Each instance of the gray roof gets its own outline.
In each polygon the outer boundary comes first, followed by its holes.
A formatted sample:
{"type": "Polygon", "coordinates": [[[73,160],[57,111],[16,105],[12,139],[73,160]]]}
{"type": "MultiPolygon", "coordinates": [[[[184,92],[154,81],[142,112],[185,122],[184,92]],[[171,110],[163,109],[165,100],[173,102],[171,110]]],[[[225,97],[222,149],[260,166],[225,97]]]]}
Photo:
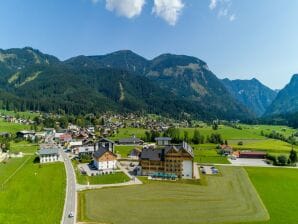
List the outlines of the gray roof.
{"type": "Polygon", "coordinates": [[[135,137],[131,137],[131,138],[120,139],[119,142],[120,143],[139,143],[144,142],[140,139],[135,137]]]}
{"type": "Polygon", "coordinates": [[[39,150],[38,153],[40,155],[48,155],[59,154],[59,152],[57,148],[43,148],[39,150]]]}
{"type": "Polygon", "coordinates": [[[173,139],[169,137],[157,137],[156,136],[155,141],[170,141],[173,139]]]}
{"type": "Polygon", "coordinates": [[[148,148],[144,148],[141,153],[141,159],[146,159],[154,161],[159,161],[161,160],[162,150],[163,149],[155,149],[150,147],[148,148]]]}
{"type": "Polygon", "coordinates": [[[173,145],[167,146],[164,148],[155,149],[151,147],[143,149],[141,155],[141,159],[145,159],[152,160],[156,161],[163,160],[165,156],[169,151],[173,149],[177,152],[181,151],[179,150],[184,150],[192,157],[194,157],[193,151],[192,147],[187,144],[188,143],[183,142],[182,145],[173,145]]]}
{"type": "Polygon", "coordinates": [[[106,138],[101,138],[101,140],[100,138],[98,142],[106,142],[115,143],[115,142],[106,138]]]}

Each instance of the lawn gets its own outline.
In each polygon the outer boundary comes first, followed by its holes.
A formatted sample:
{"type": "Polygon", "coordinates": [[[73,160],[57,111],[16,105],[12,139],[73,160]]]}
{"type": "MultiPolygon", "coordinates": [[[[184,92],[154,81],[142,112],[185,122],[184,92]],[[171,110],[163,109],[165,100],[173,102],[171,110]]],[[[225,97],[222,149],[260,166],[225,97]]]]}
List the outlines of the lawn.
{"type": "Polygon", "coordinates": [[[59,224],[61,219],[64,203],[66,181],[64,167],[63,163],[58,163],[46,165],[33,164],[34,157],[27,157],[20,159],[12,159],[6,164],[0,164],[0,179],[1,183],[0,196],[0,223],[27,223],[33,224],[37,223],[50,224],[59,224]],[[23,167],[17,171],[9,181],[2,187],[3,182],[17,170],[18,168],[26,160],[23,167]]]}
{"type": "Polygon", "coordinates": [[[129,181],[130,179],[127,175],[122,172],[116,172],[113,174],[104,175],[92,176],[82,175],[81,173],[77,172],[77,181],[79,184],[83,184],[85,185],[89,183],[90,185],[95,184],[93,185],[100,184],[110,184],[121,183],[129,181]]]}
{"type": "Polygon", "coordinates": [[[246,168],[250,178],[267,208],[270,215],[270,221],[257,223],[260,224],[293,224],[297,223],[298,217],[297,188],[298,190],[298,170],[296,169],[267,168],[246,168]]]}
{"type": "Polygon", "coordinates": [[[38,144],[33,144],[26,142],[28,141],[15,142],[11,141],[13,142],[10,142],[10,150],[11,152],[15,152],[32,153],[36,153],[36,152],[38,149],[39,148],[38,144]]]}
{"type": "Polygon", "coordinates": [[[228,161],[226,156],[219,155],[216,151],[217,150],[201,150],[197,149],[195,150],[194,151],[194,161],[199,163],[208,164],[230,164],[230,162],[228,161]]]}
{"type": "Polygon", "coordinates": [[[19,131],[25,130],[29,130],[30,128],[30,126],[22,124],[14,123],[7,122],[2,119],[0,119],[0,132],[8,132],[14,134],[19,131]]]}
{"type": "Polygon", "coordinates": [[[116,145],[115,148],[116,153],[121,155],[121,158],[127,158],[128,154],[135,148],[143,149],[141,148],[143,147],[133,146],[128,146],[116,145]]]}
{"type": "Polygon", "coordinates": [[[104,175],[92,176],[82,175],[79,170],[77,166],[78,162],[74,160],[72,160],[72,163],[74,167],[78,184],[81,184],[86,185],[89,183],[90,185],[95,184],[110,184],[121,183],[129,181],[130,179],[127,175],[122,172],[116,172],[113,174],[104,175]]]}
{"type": "Polygon", "coordinates": [[[107,188],[80,192],[79,197],[80,206],[79,209],[79,221],[90,221],[104,223],[124,224],[128,223],[133,224],[137,223],[148,224],[159,224],[220,223],[251,221],[260,221],[268,219],[268,214],[262,204],[244,169],[239,167],[221,167],[222,176],[208,176],[207,181],[208,185],[204,186],[192,184],[151,182],[147,184],[114,188],[107,188]],[[116,198],[116,202],[111,198],[116,198]]]}
{"type": "Polygon", "coordinates": [[[146,129],[138,128],[120,128],[119,130],[118,128],[118,133],[114,136],[110,137],[110,139],[115,140],[117,140],[125,138],[129,138],[135,135],[137,138],[141,138],[145,137],[145,132],[147,131],[146,129]]]}

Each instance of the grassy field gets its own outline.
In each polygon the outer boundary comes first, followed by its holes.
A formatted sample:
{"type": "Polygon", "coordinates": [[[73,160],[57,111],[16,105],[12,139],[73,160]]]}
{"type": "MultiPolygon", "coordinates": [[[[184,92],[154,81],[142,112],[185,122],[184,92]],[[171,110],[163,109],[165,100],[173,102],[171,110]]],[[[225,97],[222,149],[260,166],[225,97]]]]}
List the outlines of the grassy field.
{"type": "MultiPolygon", "coordinates": [[[[200,134],[206,137],[207,135],[209,136],[213,133],[217,133],[221,134],[221,135],[224,140],[239,139],[241,140],[246,139],[265,139],[265,137],[261,136],[260,133],[255,133],[245,130],[241,130],[225,126],[220,125],[218,130],[214,130],[210,127],[198,128],[196,129],[199,130],[200,134]]],[[[180,130],[180,134],[183,139],[184,133],[184,131],[187,131],[189,137],[192,137],[194,132],[195,128],[181,128],[180,130]]]]}
{"type": "Polygon", "coordinates": [[[146,224],[153,223],[157,224],[204,223],[225,223],[239,221],[260,221],[268,219],[268,214],[262,204],[244,169],[232,167],[221,167],[222,176],[207,176],[208,185],[204,186],[189,184],[151,182],[147,184],[117,188],[110,188],[81,192],[79,196],[80,203],[79,214],[79,220],[84,221],[90,221],[102,223],[126,224],[127,223],[133,224],[138,223],[146,224]],[[111,195],[115,198],[117,198],[117,202],[111,199],[111,195]]]}
{"type": "Polygon", "coordinates": [[[266,222],[260,222],[257,224],[293,224],[297,223],[298,217],[297,189],[298,189],[298,169],[289,169],[267,168],[246,168],[247,171],[251,180],[255,186],[268,210],[270,217],[270,221],[266,222]]]}
{"type": "Polygon", "coordinates": [[[136,128],[121,128],[117,131],[120,131],[114,136],[110,137],[110,139],[115,140],[117,140],[125,138],[129,138],[133,136],[134,135],[138,138],[146,137],[145,136],[145,132],[147,131],[146,129],[136,128]]]}
{"type": "Polygon", "coordinates": [[[231,163],[227,160],[227,157],[219,155],[216,150],[205,150],[195,149],[194,152],[194,161],[199,163],[212,164],[227,164],[231,163]]]}
{"type": "Polygon", "coordinates": [[[12,152],[16,152],[31,153],[35,153],[39,148],[38,144],[31,144],[26,141],[23,141],[19,142],[11,142],[10,145],[10,151],[12,152]]]}
{"type": "Polygon", "coordinates": [[[121,183],[126,182],[130,180],[130,178],[122,172],[117,172],[113,174],[104,175],[92,176],[82,175],[79,170],[77,166],[78,162],[72,160],[72,163],[75,169],[76,176],[77,180],[77,183],[85,185],[90,184],[110,184],[121,183]]]}
{"type": "Polygon", "coordinates": [[[265,134],[269,134],[273,131],[279,132],[287,137],[291,136],[294,133],[298,131],[294,129],[286,126],[268,125],[241,125],[241,126],[245,131],[258,135],[260,135],[263,130],[264,135],[265,134]]]}
{"type": "Polygon", "coordinates": [[[135,148],[143,149],[141,148],[143,147],[133,146],[122,146],[116,145],[115,148],[116,153],[121,155],[121,158],[126,158],[129,153],[135,148]]]}
{"type": "MultiPolygon", "coordinates": [[[[235,148],[233,149],[248,150],[254,150],[271,152],[282,153],[286,152],[286,153],[290,152],[292,146],[289,143],[278,140],[272,139],[267,139],[263,140],[251,140],[243,141],[243,145],[241,146],[237,145],[238,143],[234,141],[229,141],[229,145],[230,144],[235,148]]],[[[298,146],[294,146],[295,149],[298,149],[298,146]]]]}
{"type": "Polygon", "coordinates": [[[63,163],[58,163],[40,166],[33,163],[34,157],[27,157],[20,159],[12,159],[6,164],[0,164],[0,181],[1,186],[0,193],[0,223],[27,223],[33,224],[37,223],[50,224],[59,224],[61,219],[64,204],[65,190],[65,172],[63,163]],[[3,182],[14,173],[11,179],[2,187],[3,182]],[[15,173],[15,172],[21,164],[25,165],[15,173]]]}
{"type": "Polygon", "coordinates": [[[104,175],[92,176],[83,175],[78,172],[77,173],[77,181],[79,184],[83,184],[85,185],[89,183],[90,185],[95,184],[110,184],[121,183],[126,182],[130,180],[130,178],[122,172],[117,172],[113,174],[104,175]]]}
{"type": "Polygon", "coordinates": [[[2,120],[4,119],[0,119],[0,132],[8,132],[14,134],[19,131],[25,130],[29,130],[30,128],[30,126],[22,124],[6,122],[2,120]]]}
{"type": "Polygon", "coordinates": [[[20,115],[18,116],[24,118],[28,119],[28,118],[32,119],[40,115],[39,114],[39,113],[27,111],[23,112],[8,111],[4,110],[0,110],[0,114],[3,115],[15,116],[20,115]]]}

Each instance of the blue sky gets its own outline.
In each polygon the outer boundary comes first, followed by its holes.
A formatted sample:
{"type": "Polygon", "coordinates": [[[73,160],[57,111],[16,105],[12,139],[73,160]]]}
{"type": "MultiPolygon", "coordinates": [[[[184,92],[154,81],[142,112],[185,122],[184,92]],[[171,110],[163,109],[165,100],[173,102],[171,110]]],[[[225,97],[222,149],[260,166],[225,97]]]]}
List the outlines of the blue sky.
{"type": "Polygon", "coordinates": [[[292,0],[154,0],[28,0],[1,0],[0,7],[0,48],[4,49],[16,47],[30,46],[63,59],[83,54],[88,55],[103,54],[122,49],[130,49],[143,56],[150,59],[163,53],[174,53],[195,56],[207,62],[211,70],[220,78],[227,77],[233,79],[249,79],[255,77],[271,88],[281,88],[288,83],[292,75],[298,72],[298,25],[298,1],[292,0]]]}

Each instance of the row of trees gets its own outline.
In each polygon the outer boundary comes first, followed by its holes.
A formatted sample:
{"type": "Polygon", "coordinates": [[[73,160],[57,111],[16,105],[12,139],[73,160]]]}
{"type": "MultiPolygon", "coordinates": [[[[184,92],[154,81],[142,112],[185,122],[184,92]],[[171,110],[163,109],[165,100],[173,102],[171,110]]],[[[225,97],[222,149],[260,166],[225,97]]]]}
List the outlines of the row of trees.
{"type": "MultiPolygon", "coordinates": [[[[220,134],[216,133],[212,133],[210,136],[206,136],[202,135],[198,129],[194,129],[193,135],[190,135],[188,131],[185,131],[181,132],[181,130],[177,128],[170,128],[164,132],[162,136],[167,137],[171,137],[172,139],[172,143],[180,143],[183,141],[190,143],[197,144],[211,143],[218,144],[223,144],[224,142],[220,134]]],[[[156,137],[160,137],[162,135],[158,132],[156,131],[151,130],[153,131],[149,131],[145,132],[145,136],[142,140],[149,142],[154,142],[156,137]]]]}
{"type": "Polygon", "coordinates": [[[267,157],[268,160],[272,161],[273,165],[280,166],[284,166],[289,165],[296,166],[297,160],[297,153],[293,148],[290,152],[289,157],[288,157],[285,155],[273,156],[275,155],[268,154],[267,157]]]}

